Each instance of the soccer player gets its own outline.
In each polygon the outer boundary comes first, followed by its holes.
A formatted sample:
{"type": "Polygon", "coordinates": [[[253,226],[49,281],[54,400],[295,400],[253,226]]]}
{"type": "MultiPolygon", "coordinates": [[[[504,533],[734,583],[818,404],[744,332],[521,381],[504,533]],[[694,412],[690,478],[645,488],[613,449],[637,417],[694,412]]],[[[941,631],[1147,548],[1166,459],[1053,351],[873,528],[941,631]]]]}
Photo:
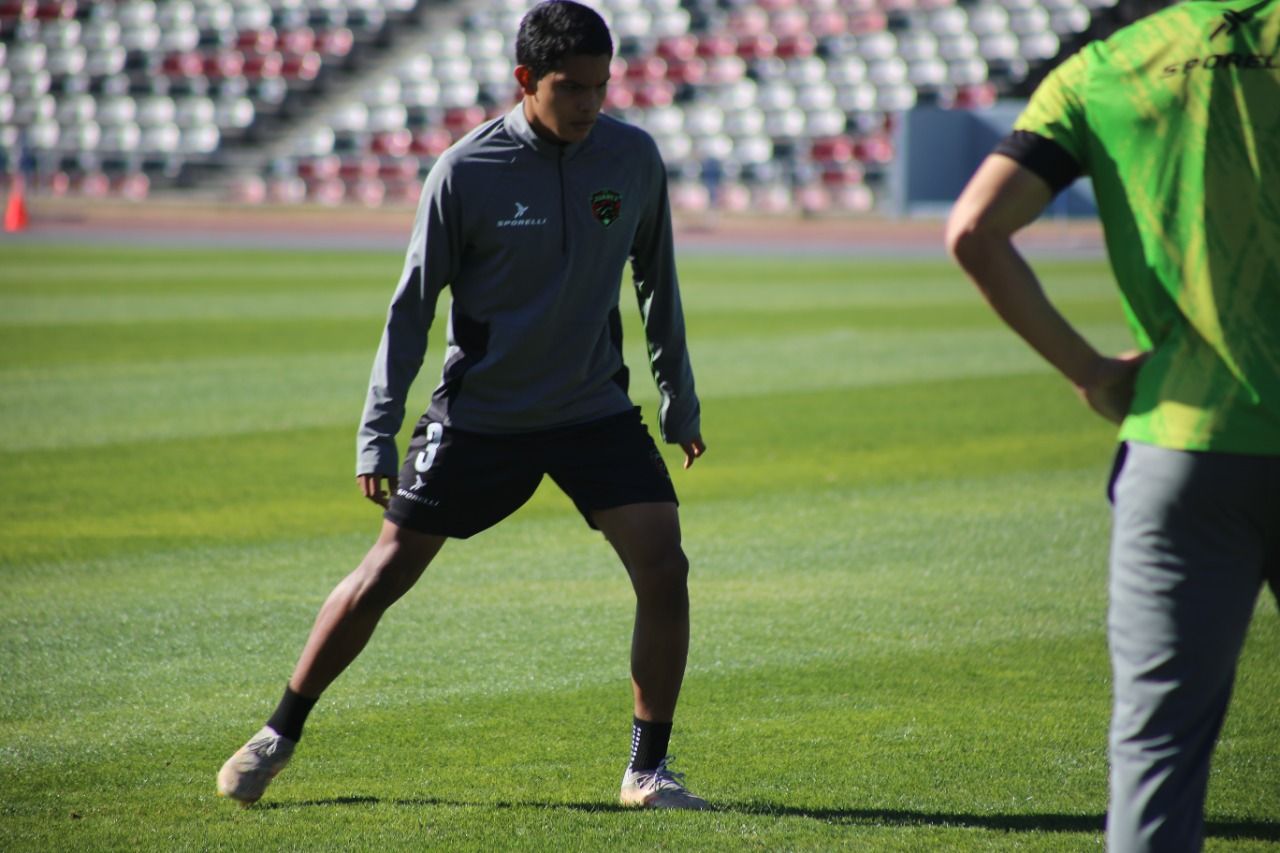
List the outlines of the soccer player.
{"type": "Polygon", "coordinates": [[[1110,489],[1113,505],[1108,633],[1114,680],[1107,843],[1110,851],[1180,851],[1200,848],[1209,762],[1228,704],[1237,660],[1263,581],[1280,575],[1280,137],[1280,0],[1189,0],[1147,17],[1087,47],[1057,67],[1036,91],[1011,133],[980,166],[954,207],[947,229],[948,249],[1004,321],[1071,382],[1093,410],[1120,425],[1119,448],[1110,489]],[[1103,357],[1055,310],[1010,239],[1081,173],[1092,178],[1113,272],[1140,353],[1103,357]]]}
{"type": "Polygon", "coordinates": [[[545,474],[550,476],[616,551],[632,582],[637,601],[631,652],[634,711],[631,754],[619,795],[624,806],[704,810],[708,803],[688,791],[668,765],[667,747],[686,662],[689,634],[687,560],[682,548],[676,496],[662,457],[627,392],[628,372],[621,359],[620,281],[629,261],[661,402],[658,418],[663,439],[683,448],[685,469],[705,452],[677,282],[665,167],[649,134],[602,114],[614,45],[599,14],[571,0],[547,0],[526,13],[517,33],[515,77],[523,98],[510,112],[477,128],[440,157],[426,179],[407,256],[375,360],[358,440],[357,480],[364,496],[386,508],[381,534],[361,564],[335,588],[324,603],[279,705],[264,728],[226,762],[218,776],[218,791],[245,804],[255,802],[292,754],[313,703],[364,647],[385,610],[411,588],[449,538],[465,539],[500,522],[528,500],[545,474]],[[443,373],[398,470],[394,439],[402,423],[409,388],[421,365],[438,295],[447,286],[452,296],[443,373]]]}

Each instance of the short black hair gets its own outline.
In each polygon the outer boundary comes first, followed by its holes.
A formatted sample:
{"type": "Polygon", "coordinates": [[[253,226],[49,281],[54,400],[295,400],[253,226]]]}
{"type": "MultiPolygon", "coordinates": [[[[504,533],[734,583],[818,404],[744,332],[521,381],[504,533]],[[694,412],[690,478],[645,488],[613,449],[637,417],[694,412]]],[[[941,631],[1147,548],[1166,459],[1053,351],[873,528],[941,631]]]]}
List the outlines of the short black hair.
{"type": "Polygon", "coordinates": [[[595,10],[573,0],[545,0],[532,8],[523,18],[519,27],[516,43],[516,62],[531,69],[533,80],[539,80],[547,74],[561,69],[566,58],[573,55],[596,56],[613,56],[613,42],[607,24],[595,10]]]}

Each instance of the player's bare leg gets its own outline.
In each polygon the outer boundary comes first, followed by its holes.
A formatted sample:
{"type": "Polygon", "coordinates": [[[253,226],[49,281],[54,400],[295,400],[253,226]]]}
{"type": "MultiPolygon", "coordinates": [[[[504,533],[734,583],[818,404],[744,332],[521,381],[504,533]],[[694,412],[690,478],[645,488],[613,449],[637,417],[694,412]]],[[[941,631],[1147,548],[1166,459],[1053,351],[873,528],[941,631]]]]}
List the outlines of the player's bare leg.
{"type": "Polygon", "coordinates": [[[685,790],[680,777],[667,768],[666,746],[686,666],[689,638],[688,561],[681,547],[678,513],[674,503],[645,503],[594,512],[593,519],[618,554],[630,576],[637,602],[631,653],[631,662],[635,723],[632,763],[624,777],[621,798],[625,805],[658,808],[706,809],[708,803],[685,790]],[[657,739],[656,752],[644,741],[657,739]]]}
{"type": "Polygon", "coordinates": [[[423,534],[384,521],[379,537],[359,566],[335,587],[321,608],[289,683],[290,688],[301,695],[314,698],[319,696],[363,650],[385,611],[414,586],[427,566],[443,546],[446,537],[423,534]]]}
{"type": "Polygon", "coordinates": [[[301,732],[301,722],[317,698],[360,653],[372,635],[383,613],[413,586],[444,543],[445,537],[424,535],[385,521],[378,539],[357,568],[336,586],[321,608],[276,715],[223,765],[218,775],[218,792],[247,805],[259,800],[269,783],[289,761],[301,732]],[[301,708],[300,716],[288,714],[291,708],[301,708]],[[277,717],[294,726],[296,730],[277,722],[277,717]]]}

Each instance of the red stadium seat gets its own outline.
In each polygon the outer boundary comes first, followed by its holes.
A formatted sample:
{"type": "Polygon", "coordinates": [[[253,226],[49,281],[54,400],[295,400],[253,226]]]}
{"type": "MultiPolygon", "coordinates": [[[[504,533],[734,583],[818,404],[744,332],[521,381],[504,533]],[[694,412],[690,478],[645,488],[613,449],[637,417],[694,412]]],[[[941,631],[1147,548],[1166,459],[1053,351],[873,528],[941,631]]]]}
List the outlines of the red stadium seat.
{"type": "Polygon", "coordinates": [[[204,60],[200,54],[195,52],[179,52],[167,54],[161,64],[162,71],[167,77],[198,77],[203,74],[204,60]]]}
{"type": "Polygon", "coordinates": [[[309,181],[331,180],[337,177],[341,164],[341,159],[335,155],[323,156],[304,159],[297,164],[297,173],[299,177],[309,181]]]}
{"type": "Polygon", "coordinates": [[[422,184],[416,177],[412,180],[390,181],[386,182],[386,194],[384,198],[384,203],[414,206],[418,203],[421,192],[422,184]]]}
{"type": "Polygon", "coordinates": [[[264,54],[274,50],[277,46],[278,38],[276,31],[271,27],[255,30],[245,30],[238,33],[235,42],[235,47],[247,54],[253,53],[264,54]]]}
{"type": "Polygon", "coordinates": [[[813,35],[806,32],[779,38],[777,45],[776,54],[783,59],[790,59],[813,56],[817,48],[817,43],[813,35]]]}
{"type": "Polygon", "coordinates": [[[819,138],[813,141],[810,151],[810,157],[816,162],[844,163],[853,160],[855,147],[853,140],[846,136],[819,138]]]}
{"type": "Polygon", "coordinates": [[[242,73],[245,78],[252,80],[257,80],[267,78],[276,78],[282,75],[284,62],[282,54],[277,51],[269,51],[264,53],[249,52],[244,55],[242,73]]]}
{"type": "Polygon", "coordinates": [[[105,173],[95,171],[84,173],[78,182],[78,194],[91,198],[105,198],[110,192],[111,187],[110,180],[105,173]]]}
{"type": "Polygon", "coordinates": [[[674,86],[669,82],[664,80],[645,83],[634,90],[635,107],[646,109],[671,105],[674,101],[674,86]]]}
{"type": "Polygon", "coordinates": [[[346,187],[341,180],[333,179],[314,182],[307,185],[307,197],[320,204],[328,206],[340,204],[346,195],[346,187]]]}
{"type": "Polygon", "coordinates": [[[874,208],[874,195],[870,188],[864,184],[858,183],[832,188],[831,195],[832,206],[839,210],[852,213],[868,213],[874,208]]]}
{"type": "Polygon", "coordinates": [[[634,90],[623,80],[616,83],[611,82],[607,90],[604,108],[606,112],[631,109],[635,104],[634,90]]]}
{"type": "Polygon", "coordinates": [[[284,56],[281,71],[281,76],[288,79],[307,81],[314,80],[320,71],[321,63],[321,58],[319,54],[314,52],[309,52],[302,54],[289,54],[284,56]]]}
{"type": "Polygon", "coordinates": [[[778,45],[777,40],[772,34],[766,32],[758,34],[745,34],[738,39],[736,51],[738,56],[749,62],[771,57],[776,54],[778,45]]]}
{"type": "Polygon", "coordinates": [[[240,204],[255,205],[263,203],[267,197],[267,184],[260,175],[247,175],[235,179],[228,189],[228,194],[231,201],[240,204]]]}
{"type": "Polygon", "coordinates": [[[70,175],[65,171],[58,171],[51,174],[47,181],[46,190],[52,197],[59,198],[66,196],[71,189],[72,183],[70,175]]]}
{"type": "Polygon", "coordinates": [[[957,87],[954,94],[945,105],[954,109],[970,109],[988,107],[996,102],[997,94],[995,86],[989,82],[979,83],[979,84],[957,87]]]}
{"type": "Polygon", "coordinates": [[[144,201],[149,194],[150,186],[150,180],[146,174],[139,172],[134,172],[122,176],[112,183],[111,188],[113,192],[121,197],[130,201],[144,201]]]}
{"type": "Polygon", "coordinates": [[[731,56],[735,54],[738,42],[732,37],[721,34],[712,34],[699,39],[697,46],[697,55],[707,59],[731,56]]]}
{"type": "Polygon", "coordinates": [[[212,80],[242,77],[246,57],[241,52],[234,50],[223,50],[204,56],[203,61],[203,67],[204,75],[212,80]]]}
{"type": "Polygon", "coordinates": [[[379,158],[372,155],[361,155],[342,158],[339,169],[338,176],[343,180],[349,183],[360,179],[376,177],[380,166],[379,158]]]}
{"type": "Polygon", "coordinates": [[[826,188],[819,185],[808,185],[797,188],[794,193],[794,202],[805,215],[818,215],[828,212],[832,205],[831,197],[826,188]]]}
{"type": "Polygon", "coordinates": [[[376,154],[394,157],[403,157],[409,153],[413,140],[413,134],[406,128],[374,134],[370,144],[370,150],[376,154]]]}
{"type": "Polygon", "coordinates": [[[665,78],[667,74],[667,62],[661,58],[656,56],[649,56],[645,57],[639,57],[628,62],[625,75],[628,80],[638,84],[660,80],[665,78]]]}
{"type": "Polygon", "coordinates": [[[285,204],[297,204],[306,200],[308,189],[306,182],[299,178],[282,177],[271,180],[267,187],[267,198],[274,202],[285,204]]]}
{"type": "Polygon", "coordinates": [[[748,35],[757,35],[769,32],[769,15],[758,6],[747,5],[739,8],[731,14],[728,23],[728,28],[733,35],[739,38],[748,35]]]}
{"type": "Polygon", "coordinates": [[[833,163],[823,164],[821,175],[822,184],[830,189],[861,184],[864,178],[864,172],[860,164],[853,162],[833,163]]]}
{"type": "Polygon", "coordinates": [[[697,55],[699,43],[697,37],[691,34],[667,37],[659,41],[655,49],[656,55],[669,62],[687,60],[697,55]]]}
{"type": "Polygon", "coordinates": [[[887,16],[879,10],[872,11],[850,15],[848,19],[848,32],[856,34],[863,34],[887,30],[888,23],[887,16]]]}
{"type": "Polygon", "coordinates": [[[810,32],[809,15],[800,8],[790,8],[774,13],[770,20],[770,31],[781,40],[785,38],[810,32]]]}
{"type": "Polygon", "coordinates": [[[814,12],[810,17],[810,30],[815,37],[822,38],[841,35],[848,31],[848,21],[844,12],[834,9],[814,12]]]}
{"type": "Polygon", "coordinates": [[[449,131],[442,128],[436,127],[414,133],[410,149],[411,153],[418,156],[437,157],[445,151],[453,142],[453,138],[449,131]]]}
{"type": "Polygon", "coordinates": [[[46,21],[60,19],[70,19],[76,16],[77,3],[72,0],[41,0],[36,5],[34,12],[34,17],[39,20],[46,21]]]}
{"type": "Polygon", "coordinates": [[[350,29],[343,27],[317,33],[316,38],[315,49],[324,56],[337,57],[344,57],[349,54],[354,44],[354,36],[350,29]]]}
{"type": "Polygon", "coordinates": [[[855,142],[854,149],[854,156],[859,162],[874,164],[886,164],[892,161],[894,152],[893,146],[887,135],[876,134],[855,142]]]}
{"type": "Polygon", "coordinates": [[[316,34],[310,27],[302,27],[297,29],[287,30],[279,33],[278,48],[286,54],[305,54],[316,49],[316,34]]]}
{"type": "Polygon", "coordinates": [[[347,184],[346,200],[358,203],[366,207],[378,207],[382,204],[386,194],[386,188],[382,181],[375,178],[361,178],[347,184]]]}
{"type": "Polygon", "coordinates": [[[384,158],[380,163],[376,176],[385,183],[396,182],[411,182],[417,179],[419,168],[419,160],[415,157],[404,156],[402,157],[384,158]]]}
{"type": "Polygon", "coordinates": [[[0,20],[8,20],[31,19],[35,17],[37,9],[37,0],[1,0],[0,5],[0,20]]]}
{"type": "Polygon", "coordinates": [[[696,56],[688,58],[667,60],[667,79],[678,84],[696,85],[703,82],[708,76],[706,61],[696,56]]]}
{"type": "Polygon", "coordinates": [[[445,111],[443,122],[445,127],[456,139],[468,132],[485,120],[485,111],[483,107],[476,105],[464,107],[453,107],[445,111]]]}

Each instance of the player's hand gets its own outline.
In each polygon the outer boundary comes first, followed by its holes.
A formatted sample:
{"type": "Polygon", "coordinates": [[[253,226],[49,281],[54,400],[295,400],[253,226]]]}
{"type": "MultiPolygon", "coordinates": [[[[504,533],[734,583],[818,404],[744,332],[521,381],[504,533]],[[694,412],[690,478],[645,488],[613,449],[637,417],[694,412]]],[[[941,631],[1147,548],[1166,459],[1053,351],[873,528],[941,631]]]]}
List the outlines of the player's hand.
{"type": "Polygon", "coordinates": [[[1076,386],[1077,393],[1092,410],[1113,423],[1120,424],[1128,414],[1134,397],[1137,373],[1145,360],[1150,356],[1149,352],[1130,351],[1111,358],[1104,358],[1099,361],[1090,378],[1084,383],[1076,386]]]}
{"type": "Polygon", "coordinates": [[[374,474],[359,474],[357,478],[359,486],[364,497],[384,508],[388,507],[390,495],[397,487],[397,477],[393,476],[374,474]]]}
{"type": "Polygon", "coordinates": [[[687,470],[692,466],[695,460],[706,452],[706,447],[700,435],[686,441],[680,443],[685,455],[683,464],[683,468],[687,470]]]}

